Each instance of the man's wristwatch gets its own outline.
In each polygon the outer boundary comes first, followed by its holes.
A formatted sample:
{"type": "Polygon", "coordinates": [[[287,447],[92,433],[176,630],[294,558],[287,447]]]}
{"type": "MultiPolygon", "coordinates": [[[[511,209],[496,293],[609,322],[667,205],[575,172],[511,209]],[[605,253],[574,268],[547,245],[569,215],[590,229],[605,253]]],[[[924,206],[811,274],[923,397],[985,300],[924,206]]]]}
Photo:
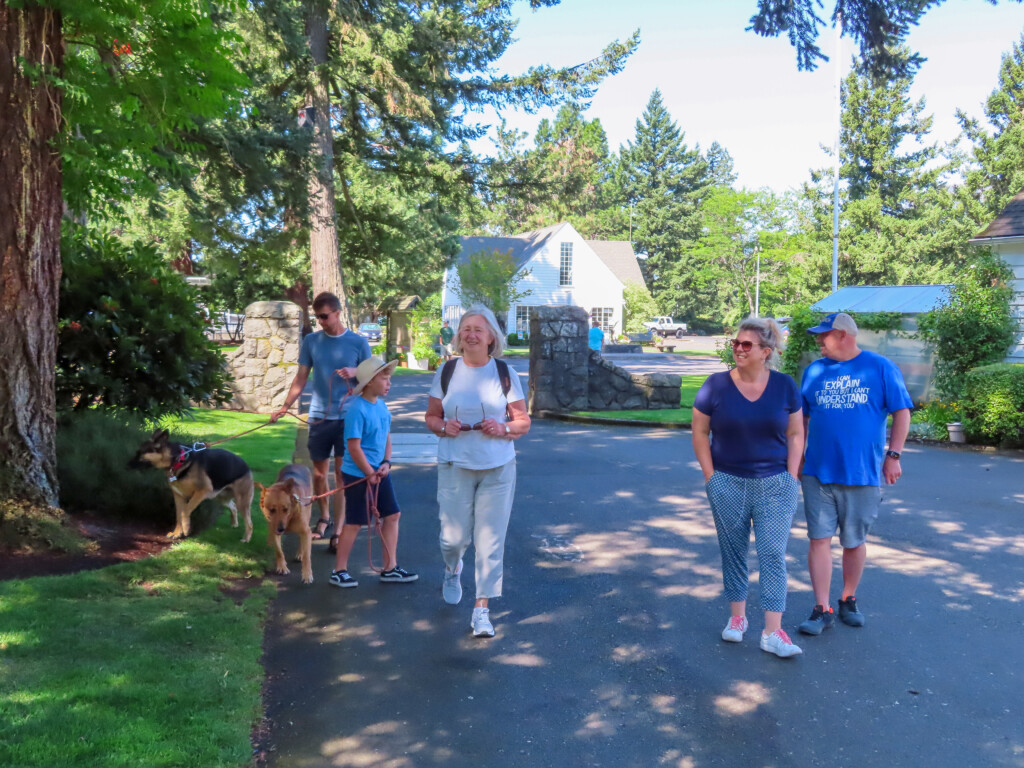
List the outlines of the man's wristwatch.
{"type": "Polygon", "coordinates": [[[505,423],[504,426],[506,436],[510,435],[511,431],[510,427],[508,423],[505,423]]]}
{"type": "Polygon", "coordinates": [[[901,453],[897,451],[889,449],[887,450],[885,455],[890,458],[894,459],[899,460],[901,456],[901,453]]]}

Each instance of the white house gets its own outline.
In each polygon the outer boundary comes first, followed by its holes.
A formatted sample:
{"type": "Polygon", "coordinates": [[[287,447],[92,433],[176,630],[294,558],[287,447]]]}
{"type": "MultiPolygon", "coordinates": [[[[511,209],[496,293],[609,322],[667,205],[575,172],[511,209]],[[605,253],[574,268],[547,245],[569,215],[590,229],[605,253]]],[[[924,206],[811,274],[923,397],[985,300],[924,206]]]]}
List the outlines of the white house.
{"type": "MultiPolygon", "coordinates": [[[[545,228],[507,237],[463,237],[459,262],[467,261],[474,253],[495,251],[510,252],[517,267],[517,275],[526,274],[516,287],[519,292],[530,292],[509,309],[506,326],[509,332],[528,332],[531,309],[543,306],[570,305],[582,307],[609,332],[618,333],[622,328],[623,288],[629,282],[645,285],[631,242],[625,241],[606,241],[584,240],[571,224],[563,222],[545,228]]],[[[446,270],[442,292],[443,315],[454,327],[464,311],[458,295],[458,275],[454,266],[446,270]]]]}
{"type": "Polygon", "coordinates": [[[989,247],[1013,270],[1015,294],[1012,305],[1012,309],[1018,321],[1018,334],[1016,346],[1012,347],[1005,362],[1024,363],[1024,191],[1015,196],[995,220],[983,231],[969,242],[976,245],[989,247]]]}

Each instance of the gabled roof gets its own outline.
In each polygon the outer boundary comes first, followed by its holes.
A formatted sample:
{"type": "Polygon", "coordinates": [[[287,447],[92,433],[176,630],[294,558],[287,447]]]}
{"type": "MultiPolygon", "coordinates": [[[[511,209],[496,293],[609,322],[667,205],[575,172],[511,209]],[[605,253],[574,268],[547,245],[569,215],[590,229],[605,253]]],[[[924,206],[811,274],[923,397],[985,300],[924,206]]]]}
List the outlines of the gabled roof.
{"type": "Polygon", "coordinates": [[[545,228],[505,237],[461,237],[462,251],[458,258],[461,262],[468,261],[472,255],[481,251],[496,250],[502,252],[510,252],[517,268],[521,267],[533,254],[566,225],[565,221],[545,228]]]}
{"type": "Polygon", "coordinates": [[[1011,200],[999,215],[989,224],[987,228],[973,238],[970,242],[991,238],[1024,237],[1024,190],[1011,200]]]}
{"type": "Polygon", "coordinates": [[[843,311],[854,313],[895,312],[906,314],[924,313],[948,303],[950,285],[934,285],[882,286],[848,286],[840,289],[813,305],[812,310],[829,313],[843,311]]]}
{"type": "Polygon", "coordinates": [[[593,249],[595,253],[609,268],[619,281],[623,283],[635,283],[644,287],[645,282],[640,269],[639,264],[630,242],[625,241],[587,240],[585,242],[593,249]]]}
{"type": "MultiPolygon", "coordinates": [[[[465,262],[473,255],[482,251],[510,252],[517,268],[521,267],[533,254],[551,240],[565,227],[570,225],[565,221],[544,228],[510,236],[499,237],[474,236],[461,238],[462,250],[458,258],[459,262],[465,262]]],[[[587,244],[621,283],[633,282],[644,286],[644,280],[630,241],[584,240],[587,244]]]]}

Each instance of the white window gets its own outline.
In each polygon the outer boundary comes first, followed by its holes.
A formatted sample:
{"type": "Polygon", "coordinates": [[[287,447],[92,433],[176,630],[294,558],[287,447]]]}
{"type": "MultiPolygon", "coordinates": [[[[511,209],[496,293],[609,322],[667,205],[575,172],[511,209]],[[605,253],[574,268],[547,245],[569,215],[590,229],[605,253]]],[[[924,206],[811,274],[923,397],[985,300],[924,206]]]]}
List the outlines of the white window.
{"type": "Polygon", "coordinates": [[[516,305],[516,317],[515,332],[528,335],[530,331],[530,318],[536,314],[537,306],[516,305]]]}
{"type": "Polygon", "coordinates": [[[591,322],[597,321],[602,329],[607,332],[612,332],[614,329],[612,324],[613,312],[613,308],[605,307],[594,307],[591,313],[591,322]]]}
{"type": "Polygon", "coordinates": [[[572,242],[562,242],[560,245],[560,258],[559,281],[560,286],[572,286],[572,242]]]}

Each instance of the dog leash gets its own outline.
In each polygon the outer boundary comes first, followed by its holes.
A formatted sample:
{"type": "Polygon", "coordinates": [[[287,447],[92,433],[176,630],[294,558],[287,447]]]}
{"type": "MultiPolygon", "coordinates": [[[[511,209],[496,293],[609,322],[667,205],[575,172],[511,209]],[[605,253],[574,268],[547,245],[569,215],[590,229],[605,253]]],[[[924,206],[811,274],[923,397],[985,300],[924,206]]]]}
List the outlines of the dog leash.
{"type": "MultiPolygon", "coordinates": [[[[191,449],[187,449],[189,453],[201,451],[216,445],[224,443],[244,436],[275,423],[270,421],[234,435],[214,441],[200,442],[194,443],[191,449]]],[[[327,417],[314,420],[304,419],[298,415],[287,411],[284,415],[290,416],[300,422],[309,426],[315,425],[327,420],[327,417]]],[[[347,389],[340,402],[338,408],[340,414],[343,409],[344,404],[351,395],[354,390],[346,380],[345,382],[347,389]]],[[[328,403],[331,399],[331,389],[333,385],[333,379],[329,382],[328,397],[328,403]]]]}
{"type": "Polygon", "coordinates": [[[367,475],[355,481],[324,493],[307,497],[296,497],[301,505],[311,505],[313,501],[327,497],[363,483],[367,483],[366,495],[367,523],[368,534],[367,539],[367,546],[368,562],[370,569],[379,574],[383,572],[383,567],[378,568],[373,562],[372,547],[372,540],[375,532],[381,543],[383,561],[386,562],[391,553],[382,534],[382,519],[377,504],[379,489],[379,484],[369,484],[367,475]]]}

